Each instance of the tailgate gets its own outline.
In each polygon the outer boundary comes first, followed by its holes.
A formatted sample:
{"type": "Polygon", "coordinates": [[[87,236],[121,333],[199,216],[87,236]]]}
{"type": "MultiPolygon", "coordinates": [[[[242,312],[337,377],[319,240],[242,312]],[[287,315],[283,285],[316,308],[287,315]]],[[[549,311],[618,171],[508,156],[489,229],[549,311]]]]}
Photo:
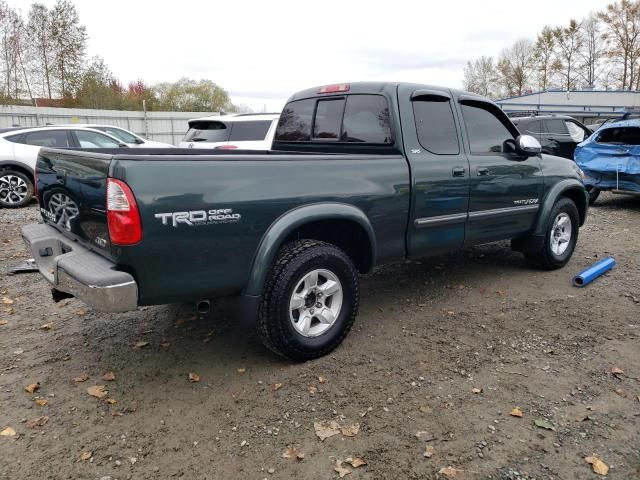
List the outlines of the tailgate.
{"type": "Polygon", "coordinates": [[[68,238],[79,241],[87,247],[107,258],[111,258],[110,244],[106,212],[106,184],[112,155],[105,153],[43,149],[40,152],[36,167],[37,185],[37,196],[41,213],[45,223],[54,226],[68,238]]]}

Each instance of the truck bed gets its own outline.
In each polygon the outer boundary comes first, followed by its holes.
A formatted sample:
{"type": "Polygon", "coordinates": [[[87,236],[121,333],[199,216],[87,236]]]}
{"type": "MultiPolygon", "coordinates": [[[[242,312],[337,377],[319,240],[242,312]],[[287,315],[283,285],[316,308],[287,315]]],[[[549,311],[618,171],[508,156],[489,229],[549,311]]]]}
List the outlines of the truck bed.
{"type": "Polygon", "coordinates": [[[321,201],[357,207],[368,217],[376,233],[377,260],[401,257],[405,254],[405,237],[410,205],[410,175],[406,160],[399,154],[343,154],[298,152],[202,150],[198,149],[64,150],[42,149],[38,163],[37,194],[44,221],[70,240],[112,261],[118,270],[131,273],[140,287],[139,299],[140,305],[200,299],[238,293],[246,285],[253,259],[245,252],[256,252],[262,239],[278,218],[288,212],[321,201]],[[139,244],[128,246],[111,245],[107,226],[105,201],[107,176],[125,182],[134,193],[141,217],[143,236],[139,244]],[[68,212],[66,216],[60,214],[61,198],[68,212]]]}

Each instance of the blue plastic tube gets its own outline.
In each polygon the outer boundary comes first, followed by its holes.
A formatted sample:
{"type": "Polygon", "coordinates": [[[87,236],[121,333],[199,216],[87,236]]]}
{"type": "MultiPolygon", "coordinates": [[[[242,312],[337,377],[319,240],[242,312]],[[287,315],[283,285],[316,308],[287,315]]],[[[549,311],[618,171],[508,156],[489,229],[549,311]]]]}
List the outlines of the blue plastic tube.
{"type": "Polygon", "coordinates": [[[583,287],[588,284],[601,275],[613,268],[616,263],[614,257],[606,257],[578,274],[573,280],[573,284],[578,287],[583,287]]]}

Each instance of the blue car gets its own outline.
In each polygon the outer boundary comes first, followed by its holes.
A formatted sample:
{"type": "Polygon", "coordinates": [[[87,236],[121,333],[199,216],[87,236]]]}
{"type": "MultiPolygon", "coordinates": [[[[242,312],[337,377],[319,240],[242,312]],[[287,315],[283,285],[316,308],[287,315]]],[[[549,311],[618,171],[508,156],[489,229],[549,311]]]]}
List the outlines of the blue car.
{"type": "Polygon", "coordinates": [[[607,123],[576,147],[574,158],[577,164],[587,176],[584,182],[589,194],[590,203],[594,204],[601,191],[610,191],[617,193],[640,195],[640,119],[629,119],[607,123]]]}

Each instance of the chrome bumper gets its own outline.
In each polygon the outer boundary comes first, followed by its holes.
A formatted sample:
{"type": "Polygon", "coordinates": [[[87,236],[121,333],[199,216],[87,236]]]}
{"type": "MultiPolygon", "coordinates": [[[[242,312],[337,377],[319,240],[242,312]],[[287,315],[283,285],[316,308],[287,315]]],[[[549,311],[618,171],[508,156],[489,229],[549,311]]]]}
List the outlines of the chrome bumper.
{"type": "Polygon", "coordinates": [[[68,239],[54,228],[44,224],[31,224],[22,227],[22,236],[34,259],[41,274],[58,290],[74,296],[96,310],[104,312],[123,312],[137,309],[138,289],[134,278],[128,273],[115,270],[114,264],[78,243],[68,239]]]}

